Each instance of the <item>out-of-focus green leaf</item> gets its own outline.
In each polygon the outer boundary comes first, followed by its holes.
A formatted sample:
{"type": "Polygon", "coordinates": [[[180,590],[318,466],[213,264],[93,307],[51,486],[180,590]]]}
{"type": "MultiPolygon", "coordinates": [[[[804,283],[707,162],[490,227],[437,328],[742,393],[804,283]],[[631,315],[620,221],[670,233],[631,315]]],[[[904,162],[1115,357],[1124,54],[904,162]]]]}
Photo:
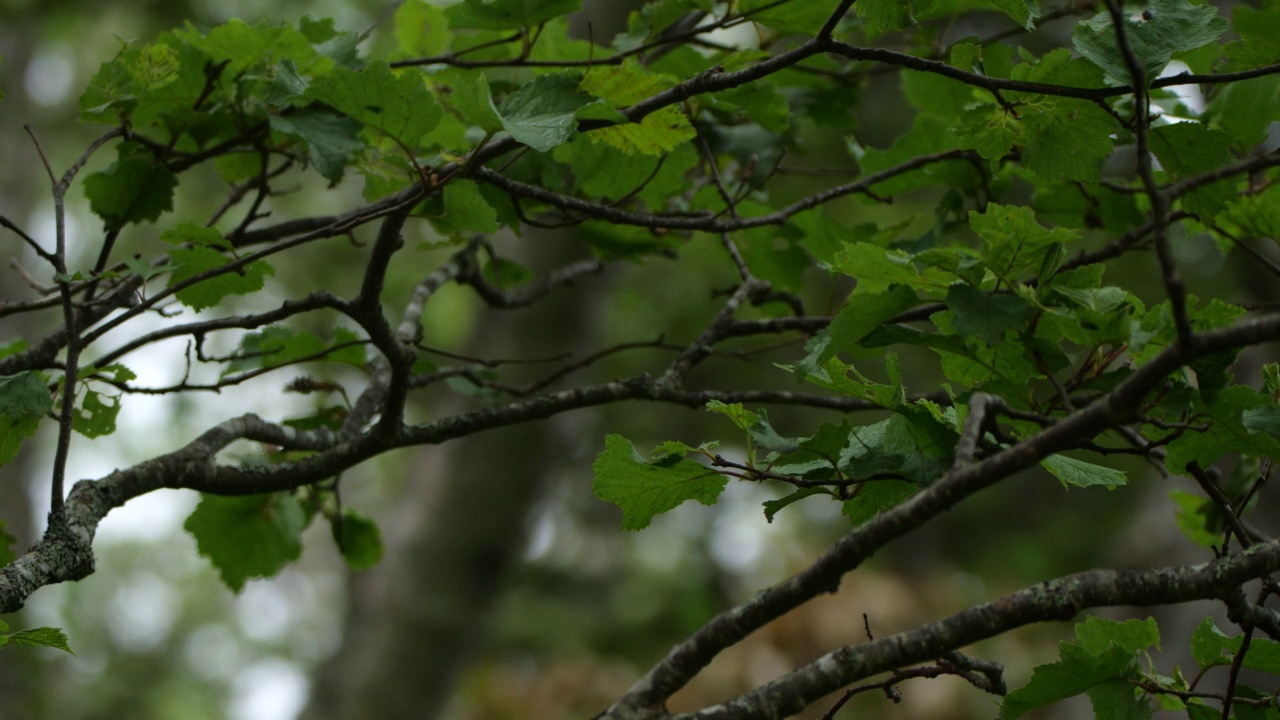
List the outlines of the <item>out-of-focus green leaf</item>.
{"type": "Polygon", "coordinates": [[[300,557],[302,549],[300,534],[307,521],[302,507],[291,493],[275,494],[238,497],[223,497],[206,494],[184,524],[184,528],[195,537],[199,553],[209,559],[218,570],[225,583],[235,592],[242,590],[247,579],[274,576],[286,564],[300,557]]]}

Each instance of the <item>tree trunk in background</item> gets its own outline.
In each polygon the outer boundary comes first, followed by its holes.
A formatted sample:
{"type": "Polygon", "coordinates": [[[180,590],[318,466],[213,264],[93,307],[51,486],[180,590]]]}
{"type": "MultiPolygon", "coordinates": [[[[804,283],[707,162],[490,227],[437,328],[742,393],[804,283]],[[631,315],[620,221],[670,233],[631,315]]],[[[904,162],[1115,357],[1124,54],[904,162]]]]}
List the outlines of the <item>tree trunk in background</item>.
{"type": "MultiPolygon", "coordinates": [[[[508,570],[518,561],[526,540],[529,515],[559,462],[579,444],[566,419],[554,419],[485,433],[401,456],[413,465],[411,487],[400,496],[397,516],[384,524],[388,555],[378,567],[362,576],[352,595],[341,647],[315,678],[310,704],[302,716],[308,720],[399,719],[440,718],[466,668],[487,639],[489,622],[508,570]]],[[[512,313],[492,313],[478,325],[483,335],[470,351],[477,357],[535,357],[591,346],[592,306],[577,289],[561,290],[530,308],[512,313]]],[[[575,27],[578,37],[586,37],[588,18],[594,38],[608,38],[625,26],[626,15],[640,2],[587,1],[575,27]]],[[[560,255],[554,263],[570,261],[569,252],[583,252],[577,244],[549,238],[544,231],[529,229],[520,245],[547,262],[547,251],[560,255]],[[573,244],[573,250],[549,249],[573,244]]]]}
{"type": "MultiPolygon", "coordinates": [[[[489,621],[507,571],[518,560],[525,543],[527,519],[555,467],[577,442],[564,420],[554,419],[484,433],[439,446],[418,448],[399,456],[411,470],[410,486],[399,493],[395,515],[383,523],[388,555],[378,567],[361,575],[352,594],[342,646],[317,677],[305,717],[314,720],[438,718],[465,669],[486,640],[489,621]]],[[[580,290],[563,289],[530,308],[512,312],[490,312],[478,325],[484,335],[468,352],[478,357],[539,357],[589,346],[592,303],[584,302],[580,290]]],[[[530,233],[523,240],[529,247],[570,246],[530,233]]],[[[448,414],[461,403],[454,397],[452,409],[433,404],[433,414],[448,414]]]]}

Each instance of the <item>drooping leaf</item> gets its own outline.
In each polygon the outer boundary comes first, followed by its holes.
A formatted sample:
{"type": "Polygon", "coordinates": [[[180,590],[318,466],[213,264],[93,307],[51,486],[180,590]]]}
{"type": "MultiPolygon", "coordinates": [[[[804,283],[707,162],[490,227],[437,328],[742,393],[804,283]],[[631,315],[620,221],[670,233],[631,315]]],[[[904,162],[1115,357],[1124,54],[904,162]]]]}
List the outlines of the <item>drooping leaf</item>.
{"type": "Polygon", "coordinates": [[[84,188],[92,211],[103,219],[108,230],[143,221],[155,221],[163,213],[172,209],[173,192],[179,181],[164,163],[157,162],[151,151],[136,143],[126,141],[117,147],[118,159],[104,170],[90,175],[84,179],[84,188]]]}
{"type": "Polygon", "coordinates": [[[0,376],[0,415],[14,419],[38,418],[44,416],[52,407],[52,396],[46,384],[35,371],[24,371],[18,374],[7,376],[0,376]]]}
{"type": "Polygon", "coordinates": [[[1025,300],[1014,294],[994,294],[983,292],[964,283],[957,283],[949,289],[946,300],[948,306],[955,315],[953,327],[957,332],[978,337],[992,347],[1002,342],[1006,331],[1018,331],[1025,328],[1027,319],[1032,315],[1033,309],[1025,300]]]}
{"type": "Polygon", "coordinates": [[[106,395],[90,389],[86,391],[84,397],[79,406],[75,408],[72,420],[72,426],[75,431],[89,438],[94,438],[115,433],[116,421],[121,405],[120,395],[106,395]]]}
{"type": "MultiPolygon", "coordinates": [[[[1148,136],[1151,150],[1159,160],[1162,168],[1176,181],[1206,172],[1229,163],[1234,159],[1230,151],[1231,136],[1224,132],[1209,129],[1198,123],[1184,122],[1152,129],[1148,136]]],[[[1218,182],[1202,186],[1181,197],[1184,207],[1206,223],[1212,222],[1215,216],[1239,195],[1230,182],[1218,182]]]]}
{"type": "Polygon", "coordinates": [[[503,129],[503,122],[494,103],[490,87],[484,72],[477,75],[468,75],[460,77],[454,86],[452,97],[456,108],[465,121],[480,127],[487,133],[494,133],[503,129]]]}
{"type": "Polygon", "coordinates": [[[359,139],[360,123],[348,117],[323,110],[309,108],[287,116],[271,115],[270,120],[272,130],[300,137],[307,145],[309,158],[321,175],[333,183],[339,182],[350,157],[364,146],[359,139]]]}
{"type": "Polygon", "coordinates": [[[49,647],[62,650],[70,654],[75,654],[69,646],[68,638],[61,629],[49,627],[42,627],[11,632],[3,636],[5,644],[10,643],[22,645],[42,647],[49,647]]]}
{"type": "Polygon", "coordinates": [[[578,88],[582,78],[581,73],[566,71],[542,76],[520,88],[503,102],[499,109],[503,126],[516,140],[538,151],[545,152],[570,140],[575,132],[575,111],[592,101],[592,97],[578,88]]]}
{"type": "Polygon", "coordinates": [[[1028,685],[1006,694],[1001,705],[1000,720],[1013,720],[1035,709],[1082,693],[1109,682],[1126,679],[1136,668],[1134,651],[1114,645],[1102,652],[1094,654],[1077,644],[1062,643],[1060,647],[1060,660],[1054,663],[1036,667],[1028,685]]]}
{"type": "Polygon", "coordinates": [[[288,563],[300,557],[302,549],[300,534],[306,523],[305,512],[292,493],[276,494],[236,497],[223,497],[206,494],[184,524],[184,528],[195,537],[199,553],[211,561],[229,588],[238,593],[248,579],[274,576],[288,563]]]}
{"type": "Polygon", "coordinates": [[[715,502],[727,483],[727,478],[702,465],[685,458],[682,453],[660,454],[648,460],[639,455],[632,444],[621,435],[611,434],[606,439],[606,447],[593,464],[594,477],[593,492],[598,499],[618,505],[623,511],[623,529],[639,530],[648,526],[654,516],[668,511],[691,499],[709,505],[715,502]]]}
{"type": "Polygon", "coordinates": [[[1066,486],[1087,487],[1100,486],[1112,489],[1125,485],[1128,479],[1123,471],[1057,454],[1053,454],[1041,460],[1040,464],[1066,486]]]}
{"type": "Polygon", "coordinates": [[[331,523],[332,534],[341,553],[349,566],[355,569],[366,569],[374,566],[380,561],[384,553],[384,548],[379,528],[372,519],[352,509],[345,509],[340,518],[331,523]]]}
{"type": "MultiPolygon", "coordinates": [[[[1215,41],[1228,29],[1229,24],[1212,5],[1194,5],[1187,0],[1152,0],[1142,12],[1124,14],[1124,29],[1129,43],[1142,66],[1147,84],[1155,79],[1175,54],[1191,50],[1215,41]]],[[[1076,24],[1073,31],[1074,46],[1081,55],[1100,66],[1112,77],[1124,84],[1133,84],[1120,47],[1110,13],[1103,7],[1091,20],[1076,24]]]]}
{"type": "Polygon", "coordinates": [[[455,179],[446,184],[443,191],[443,208],[441,214],[432,218],[433,225],[443,234],[454,236],[476,233],[491,233],[499,228],[496,211],[481,194],[479,187],[475,182],[464,179],[455,179]]]}

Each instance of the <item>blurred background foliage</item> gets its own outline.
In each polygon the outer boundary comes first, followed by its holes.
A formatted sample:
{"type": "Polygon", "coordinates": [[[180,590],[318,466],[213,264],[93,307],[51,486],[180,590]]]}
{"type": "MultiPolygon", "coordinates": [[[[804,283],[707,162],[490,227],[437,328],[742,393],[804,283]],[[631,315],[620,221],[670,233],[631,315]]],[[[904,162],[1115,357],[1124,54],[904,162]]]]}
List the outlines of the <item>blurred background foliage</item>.
{"type": "MultiPolygon", "coordinates": [[[[344,478],[344,499],[379,520],[390,555],[376,570],[353,574],[337,559],[328,536],[313,528],[302,562],[234,597],[223,586],[180,526],[195,493],[164,493],[112,514],[98,535],[98,572],[78,584],[42,589],[14,624],[64,627],[77,656],[20,647],[0,654],[0,719],[281,720],[298,716],[341,717],[344,700],[324,699],[357,684],[361,639],[408,633],[414,620],[384,609],[396,575],[408,567],[433,566],[436,584],[410,586],[424,604],[457,592],[456,638],[435,641],[438,653],[455,656],[437,668],[399,667],[410,685],[437,682],[447,691],[441,718],[543,720],[591,717],[630,685],[637,673],[720,609],[797,570],[847,527],[836,506],[812,500],[766,525],[759,504],[775,495],[769,487],[738,483],[716,507],[682,507],[641,533],[621,534],[616,511],[590,495],[590,463],[608,430],[645,442],[675,439],[696,444],[728,435],[725,419],[694,411],[626,405],[579,413],[529,431],[502,431],[486,450],[469,442],[390,454],[344,478]],[[446,555],[421,554],[422,542],[445,542],[422,527],[441,468],[473,470],[473,490],[513,496],[507,519],[484,530],[502,536],[468,567],[483,566],[486,576],[452,583],[446,555]]],[[[1067,492],[1045,475],[1000,485],[896,545],[846,581],[840,593],[809,604],[730,651],[681,696],[691,707],[756,685],[838,644],[896,631],[1038,580],[1098,565],[1147,565],[1188,546],[1179,538],[1152,534],[1150,518],[1118,515],[1114,508],[1141,507],[1159,519],[1173,512],[1165,482],[1133,465],[1134,482],[1114,492],[1145,496],[1139,503],[1101,493],[1067,492]]],[[[79,91],[125,39],[146,38],[188,21],[203,29],[233,18],[295,21],[303,15],[335,18],[339,28],[363,32],[386,14],[387,0],[234,1],[4,0],[0,2],[0,158],[0,211],[43,236],[53,218],[45,179],[26,125],[58,169],[66,167],[101,130],[75,124],[79,91]]],[[[581,284],[562,315],[524,323],[487,315],[468,293],[451,289],[430,306],[427,344],[493,357],[538,357],[660,337],[682,343],[716,310],[717,299],[700,294],[709,277],[733,281],[714,241],[704,235],[677,247],[676,256],[581,284]]],[[[843,137],[853,132],[864,146],[885,147],[908,125],[898,74],[868,76],[860,88],[814,86],[802,101],[830,107],[837,125],[804,124],[792,130],[784,163],[828,171],[852,168],[843,137]]],[[[190,399],[147,403],[129,399],[117,434],[104,442],[78,441],[74,477],[96,476],[142,458],[207,424],[190,399]],[[150,438],[138,430],[167,419],[173,438],[150,438]]],[[[995,705],[957,680],[908,682],[900,704],[868,693],[839,715],[914,718],[991,717],[995,705]]],[[[48,440],[0,471],[0,516],[25,547],[43,525],[48,440]]],[[[1013,687],[1055,652],[1053,638],[1068,638],[1070,627],[1043,626],[1000,637],[976,652],[1008,663],[1013,687]]],[[[887,208],[853,198],[837,203],[849,224],[902,221],[909,231],[926,234],[945,199],[929,192],[900,197],[887,208]]],[[[328,244],[300,253],[277,277],[340,290],[354,286],[341,255],[362,249],[328,244]]],[[[719,357],[702,372],[736,374],[754,386],[790,386],[791,378],[770,364],[795,360],[801,349],[793,344],[743,358],[719,357]]],[[[495,239],[495,244],[532,267],[548,267],[580,250],[571,232],[495,239]]],[[[280,213],[316,213],[360,202],[358,179],[328,191],[313,178],[274,205],[280,213]]],[[[1196,281],[1232,286],[1232,274],[1215,247],[1183,242],[1196,281]]],[[[636,3],[586,2],[594,40],[604,42],[636,3]]],[[[807,435],[821,422],[812,412],[777,408],[769,416],[784,435],[807,435]]],[[[847,290],[816,274],[804,277],[804,294],[813,308],[829,307],[847,290]]],[[[96,228],[82,195],[73,193],[73,222],[87,253],[96,228]]],[[[201,182],[186,178],[175,215],[203,216],[201,182]]],[[[798,197],[825,181],[801,175],[770,183],[771,194],[798,197]]],[[[603,378],[636,368],[637,355],[622,354],[590,370],[603,378]]],[[[1070,24],[1059,22],[1024,38],[1032,46],[1061,42],[1070,24]]],[[[263,407],[261,397],[231,392],[212,407],[263,407]]],[[[763,153],[760,135],[718,138],[727,153],[740,146],[763,153]]],[[[428,266],[448,252],[417,247],[405,259],[428,266]]],[[[375,55],[391,46],[387,32],[375,30],[365,50],[375,55]]],[[[0,298],[21,293],[18,277],[5,267],[0,298]]],[[[941,38],[983,32],[984,27],[934,28],[941,38]]],[[[1242,287],[1235,292],[1259,299],[1274,289],[1242,287]]],[[[451,399],[428,395],[423,411],[451,399]]],[[[408,717],[435,717],[427,703],[408,717]]],[[[928,378],[928,370],[908,367],[907,377],[928,378]]],[[[130,232],[160,234],[162,226],[142,226],[130,232]]],[[[40,329],[8,325],[19,336],[40,329]]],[[[152,373],[181,372],[156,364],[152,373]]]]}

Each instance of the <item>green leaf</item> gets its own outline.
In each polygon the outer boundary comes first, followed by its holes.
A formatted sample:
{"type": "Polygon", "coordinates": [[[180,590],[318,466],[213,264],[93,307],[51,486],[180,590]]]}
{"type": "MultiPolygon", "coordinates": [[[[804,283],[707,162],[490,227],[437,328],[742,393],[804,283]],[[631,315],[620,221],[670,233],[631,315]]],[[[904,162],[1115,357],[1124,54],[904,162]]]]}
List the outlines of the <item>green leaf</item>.
{"type": "Polygon", "coordinates": [[[499,227],[496,210],[482,196],[479,187],[474,181],[463,179],[454,179],[443,187],[443,211],[441,215],[432,218],[432,224],[443,234],[453,236],[495,232],[499,227]]]}
{"type": "Polygon", "coordinates": [[[25,439],[35,434],[42,418],[34,416],[21,419],[17,419],[4,415],[0,415],[0,465],[7,464],[15,459],[25,439]]]}
{"type": "Polygon", "coordinates": [[[478,126],[487,133],[495,133],[503,129],[502,119],[498,112],[493,100],[489,84],[484,73],[473,75],[464,75],[459,77],[453,88],[453,98],[456,109],[467,122],[478,126]]]}
{"type": "Polygon", "coordinates": [[[647,115],[638,123],[622,123],[590,131],[584,135],[593,142],[603,143],[618,149],[627,155],[641,154],[655,156],[671,151],[682,144],[696,137],[696,130],[682,110],[675,106],[667,106],[647,115]]]}
{"type": "Polygon", "coordinates": [[[359,139],[361,124],[351,118],[320,109],[308,108],[287,116],[270,115],[271,128],[275,131],[298,137],[307,144],[309,158],[321,175],[335,184],[341,180],[349,158],[365,146],[359,139]]]}
{"type": "Polygon", "coordinates": [[[50,627],[37,628],[18,631],[9,634],[4,638],[9,642],[23,645],[49,647],[62,650],[70,654],[76,654],[69,648],[68,639],[62,630],[50,627]]]}
{"type": "Polygon", "coordinates": [[[136,143],[124,142],[117,147],[117,160],[104,170],[90,175],[84,179],[85,193],[92,211],[103,219],[108,230],[116,229],[130,223],[138,223],[145,220],[154,222],[163,213],[172,209],[173,191],[178,184],[175,176],[164,164],[156,161],[151,151],[136,143]]]}
{"type": "Polygon", "coordinates": [[[578,10],[583,0],[464,0],[444,10],[451,27],[459,29],[484,29],[503,30],[529,28],[578,10]]]}
{"type": "Polygon", "coordinates": [[[1133,619],[1125,621],[1116,621],[1095,616],[1090,616],[1075,626],[1075,633],[1079,645],[1089,652],[1096,655],[1105,652],[1110,646],[1117,646],[1135,653],[1154,648],[1158,649],[1160,644],[1159,628],[1155,619],[1150,617],[1144,620],[1133,619]]]}
{"type": "Polygon", "coordinates": [[[1211,499],[1174,489],[1168,494],[1178,507],[1176,514],[1176,522],[1179,529],[1185,536],[1197,545],[1204,548],[1210,548],[1221,543],[1223,520],[1221,513],[1211,499]]]}
{"type": "Polygon", "coordinates": [[[580,83],[580,89],[594,96],[605,100],[619,107],[632,105],[675,85],[678,78],[664,74],[652,72],[644,68],[633,58],[628,57],[619,65],[593,67],[585,73],[580,83]]]}
{"type": "Polygon", "coordinates": [[[904,251],[884,249],[868,242],[850,244],[836,259],[835,269],[858,280],[855,291],[859,294],[882,294],[893,285],[898,284],[909,287],[920,293],[928,293],[925,297],[941,297],[957,279],[954,275],[933,267],[918,268],[913,255],[904,251]]]}
{"type": "Polygon", "coordinates": [[[969,216],[971,227],[982,239],[986,251],[983,262],[997,277],[1007,283],[1012,283],[1027,273],[1039,269],[1054,244],[1071,242],[1079,238],[1081,233],[1063,228],[1046,229],[1037,222],[1034,213],[1030,208],[999,205],[991,202],[984,213],[972,211],[969,216]]]}
{"type": "Polygon", "coordinates": [[[578,89],[582,77],[581,73],[567,71],[540,76],[520,88],[503,102],[499,110],[504,128],[518,141],[543,153],[570,140],[576,129],[575,111],[593,100],[591,96],[578,89]]]}
{"type": "MultiPolygon", "coordinates": [[[[216,306],[227,296],[249,294],[262,289],[265,283],[265,276],[274,275],[274,269],[264,261],[259,260],[240,268],[217,274],[177,291],[175,295],[180,302],[196,311],[216,306]]],[[[169,257],[173,267],[168,286],[172,287],[195,276],[227,266],[232,260],[215,250],[204,245],[188,248],[176,248],[170,251],[169,257]]]]}
{"type": "Polygon", "coordinates": [[[987,103],[964,110],[960,116],[953,130],[961,147],[974,149],[984,158],[991,161],[998,161],[1009,153],[1015,143],[1020,139],[1022,132],[1022,125],[1012,113],[996,104],[987,103]]]}
{"type": "Polygon", "coordinates": [[[1085,692],[1097,686],[1113,681],[1126,679],[1135,669],[1135,652],[1114,645],[1100,654],[1092,654],[1079,645],[1062,643],[1060,647],[1060,661],[1036,667],[1027,685],[1006,695],[1001,705],[1000,720],[1013,720],[1035,709],[1085,692]]]}
{"type": "Polygon", "coordinates": [[[364,350],[356,334],[344,328],[335,329],[333,343],[327,342],[315,334],[284,325],[273,325],[256,332],[248,333],[242,338],[234,360],[229,363],[223,375],[244,370],[285,365],[308,359],[317,362],[321,361],[341,363],[360,368],[364,366],[364,350]],[[339,345],[348,345],[340,349],[329,350],[339,345]]]}
{"type": "MultiPolygon", "coordinates": [[[[1212,5],[1194,5],[1187,0],[1152,0],[1142,13],[1125,13],[1124,27],[1129,43],[1144,69],[1145,82],[1149,83],[1157,77],[1175,54],[1188,51],[1215,41],[1228,29],[1229,24],[1212,5]]],[[[1076,24],[1073,33],[1074,46],[1081,55],[1100,66],[1112,77],[1124,84],[1132,84],[1109,12],[1104,7],[1092,20],[1076,24]]]]}
{"type": "Polygon", "coordinates": [[[1095,720],[1147,720],[1152,716],[1154,708],[1145,698],[1146,694],[1144,690],[1127,681],[1113,681],[1093,687],[1087,691],[1095,713],[1095,720]]]}
{"type": "Polygon", "coordinates": [[[38,373],[31,371],[24,371],[14,375],[0,376],[0,414],[11,419],[41,418],[48,413],[52,405],[52,396],[45,382],[38,373]]]}
{"type": "Polygon", "coordinates": [[[1225,131],[1234,149],[1240,153],[1244,153],[1266,140],[1271,125],[1275,118],[1275,109],[1280,99],[1280,78],[1273,75],[1230,83],[1218,88],[1202,115],[1202,120],[1212,126],[1225,131]]]}
{"type": "Polygon", "coordinates": [[[306,524],[305,512],[292,493],[238,497],[225,497],[203,494],[200,502],[184,524],[184,528],[195,537],[199,553],[212,562],[229,588],[238,593],[248,579],[274,576],[286,564],[300,557],[302,549],[300,534],[306,524]]]}
{"type": "Polygon", "coordinates": [[[875,480],[862,483],[854,497],[844,500],[842,504],[842,512],[848,519],[853,527],[857,527],[877,516],[882,511],[895,507],[919,491],[919,486],[910,482],[899,480],[875,480]]]}
{"type": "Polygon", "coordinates": [[[1040,461],[1040,465],[1062,482],[1065,487],[1069,486],[1084,487],[1100,486],[1112,489],[1125,485],[1128,480],[1124,472],[1113,468],[1094,464],[1057,454],[1053,454],[1040,461]]]}
{"type": "Polygon", "coordinates": [[[1039,7],[1038,0],[991,0],[989,1],[1026,30],[1032,30],[1035,25],[1035,20],[1039,18],[1041,13],[1039,7]]]}
{"type": "Polygon", "coordinates": [[[775,500],[763,501],[764,512],[767,522],[771,523],[778,512],[797,501],[813,495],[832,495],[831,491],[822,487],[815,486],[802,489],[775,500]]]}
{"type": "Polygon", "coordinates": [[[75,408],[72,420],[72,426],[75,431],[88,438],[94,438],[114,433],[116,429],[116,419],[120,409],[121,400],[119,395],[110,396],[88,389],[79,407],[75,408]]]}
{"type": "Polygon", "coordinates": [[[355,510],[345,509],[339,519],[335,519],[331,524],[332,533],[341,553],[351,568],[358,569],[367,569],[377,564],[384,555],[384,548],[379,528],[373,520],[355,510]]]}
{"type": "Polygon", "coordinates": [[[1028,318],[1033,314],[1033,308],[1022,298],[1013,294],[999,294],[987,293],[962,283],[951,285],[945,302],[954,314],[953,326],[956,332],[977,337],[991,347],[1002,343],[1006,331],[1026,330],[1028,318]]]}
{"type": "MultiPolygon", "coordinates": [[[[1184,122],[1152,129],[1148,134],[1151,151],[1156,155],[1164,171],[1175,181],[1197,175],[1230,163],[1234,158],[1230,150],[1232,139],[1227,133],[1209,129],[1198,123],[1184,122]]],[[[1184,207],[1207,224],[1233,200],[1239,196],[1232,182],[1218,182],[1199,187],[1181,198],[1184,207]]]]}
{"type": "Polygon", "coordinates": [[[860,284],[844,306],[834,316],[829,327],[831,342],[821,355],[819,360],[824,361],[839,351],[849,351],[858,345],[863,338],[904,311],[919,304],[921,300],[914,290],[906,284],[891,285],[883,292],[864,291],[865,286],[860,284]]]}
{"type": "Polygon", "coordinates": [[[739,7],[741,13],[749,15],[751,21],[785,33],[814,33],[821,28],[832,12],[832,8],[823,3],[807,2],[778,3],[774,0],[741,0],[739,7]]]}
{"type": "Polygon", "coordinates": [[[444,10],[437,5],[419,0],[409,0],[396,9],[393,24],[399,54],[405,57],[420,58],[441,55],[448,51],[453,41],[453,35],[449,30],[449,23],[444,10]]]}
{"type": "Polygon", "coordinates": [[[873,38],[886,31],[903,29],[916,22],[915,14],[929,11],[936,4],[937,0],[862,0],[854,5],[855,12],[866,21],[866,33],[873,38]]]}
{"type": "MultiPolygon", "coordinates": [[[[1228,636],[1216,627],[1210,618],[1206,618],[1193,634],[1191,645],[1192,653],[1201,669],[1233,663],[1243,644],[1243,636],[1228,636]]],[[[1242,661],[1243,667],[1271,674],[1280,673],[1280,642],[1254,637],[1251,641],[1242,661]]]]}
{"type": "Polygon", "coordinates": [[[421,70],[414,68],[393,72],[385,61],[375,61],[362,71],[341,67],[312,84],[305,93],[305,97],[325,103],[380,133],[392,138],[403,147],[411,151],[418,147],[422,138],[439,124],[443,116],[443,108],[425,86],[421,70]]]}
{"type": "Polygon", "coordinates": [[[606,447],[593,464],[594,477],[593,492],[598,499],[618,505],[623,511],[622,528],[637,531],[648,526],[654,516],[668,511],[691,499],[697,500],[705,505],[713,504],[727,484],[727,478],[702,465],[684,458],[683,454],[657,454],[650,460],[646,460],[637,453],[633,445],[621,435],[611,434],[606,439],[606,447]]]}

